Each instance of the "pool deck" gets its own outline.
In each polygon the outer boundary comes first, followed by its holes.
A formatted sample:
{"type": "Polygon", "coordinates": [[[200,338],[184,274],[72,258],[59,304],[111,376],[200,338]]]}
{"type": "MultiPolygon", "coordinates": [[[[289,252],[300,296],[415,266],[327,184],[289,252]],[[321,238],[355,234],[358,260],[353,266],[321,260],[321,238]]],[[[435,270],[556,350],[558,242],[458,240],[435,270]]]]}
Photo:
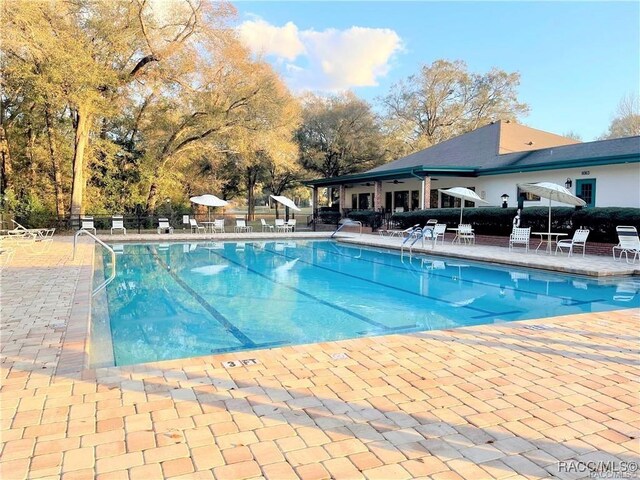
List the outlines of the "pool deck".
{"type": "MultiPolygon", "coordinates": [[[[0,479],[439,479],[591,478],[587,462],[613,462],[601,464],[610,470],[625,468],[625,462],[638,462],[640,456],[640,318],[636,310],[598,313],[218,355],[126,367],[88,369],[86,351],[94,245],[83,238],[73,261],[70,238],[57,238],[47,253],[18,252],[1,274],[1,429],[0,479]],[[255,359],[255,364],[241,365],[241,359],[255,359]],[[228,360],[239,366],[223,366],[228,360]]],[[[637,478],[636,463],[626,463],[627,471],[618,470],[618,478],[637,478]]]]}

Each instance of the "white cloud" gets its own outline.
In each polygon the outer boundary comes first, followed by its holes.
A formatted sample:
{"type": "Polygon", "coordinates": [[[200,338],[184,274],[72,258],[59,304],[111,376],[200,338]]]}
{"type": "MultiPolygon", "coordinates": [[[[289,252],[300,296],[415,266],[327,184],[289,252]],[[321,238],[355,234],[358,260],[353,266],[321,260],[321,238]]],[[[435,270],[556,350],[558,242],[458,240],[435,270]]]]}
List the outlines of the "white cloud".
{"type": "Polygon", "coordinates": [[[280,62],[287,60],[284,74],[291,86],[297,90],[342,90],[354,87],[377,86],[379,78],[384,76],[388,73],[393,55],[402,49],[402,42],[395,30],[360,27],[355,26],[344,30],[328,29],[323,31],[301,30],[293,23],[289,22],[282,27],[274,26],[263,20],[246,20],[239,27],[240,37],[254,53],[274,57],[280,62]]]}
{"type": "Polygon", "coordinates": [[[290,61],[294,60],[305,51],[303,44],[300,40],[297,26],[290,21],[281,27],[274,26],[261,19],[244,21],[239,27],[239,33],[242,40],[252,52],[262,55],[271,56],[275,56],[290,61]]]}

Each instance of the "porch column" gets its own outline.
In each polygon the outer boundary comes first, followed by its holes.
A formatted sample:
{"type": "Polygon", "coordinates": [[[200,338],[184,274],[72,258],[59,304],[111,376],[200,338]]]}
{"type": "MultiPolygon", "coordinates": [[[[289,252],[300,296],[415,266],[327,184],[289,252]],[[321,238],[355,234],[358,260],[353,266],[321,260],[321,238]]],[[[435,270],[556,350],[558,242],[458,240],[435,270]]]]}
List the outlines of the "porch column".
{"type": "Polygon", "coordinates": [[[339,210],[342,216],[343,211],[346,207],[346,188],[344,184],[339,185],[339,210]]]}
{"type": "Polygon", "coordinates": [[[431,208],[430,202],[431,180],[430,176],[425,176],[421,183],[422,196],[421,194],[421,209],[427,209],[431,208]]]}
{"type": "Polygon", "coordinates": [[[375,181],[374,184],[374,190],[373,207],[375,211],[380,211],[382,207],[382,181],[375,181]]]}
{"type": "Polygon", "coordinates": [[[318,202],[318,187],[313,185],[312,190],[312,217],[313,231],[317,230],[316,229],[316,223],[317,223],[319,207],[318,202]]]}

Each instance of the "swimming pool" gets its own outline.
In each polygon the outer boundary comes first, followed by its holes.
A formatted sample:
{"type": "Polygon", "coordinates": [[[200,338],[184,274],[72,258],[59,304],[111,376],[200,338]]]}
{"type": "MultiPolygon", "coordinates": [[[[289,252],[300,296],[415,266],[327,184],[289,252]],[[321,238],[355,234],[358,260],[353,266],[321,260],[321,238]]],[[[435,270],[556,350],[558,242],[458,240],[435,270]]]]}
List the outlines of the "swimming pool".
{"type": "MultiPolygon", "coordinates": [[[[344,339],[358,337],[448,328],[626,308],[640,307],[640,282],[633,278],[596,279],[429,256],[402,257],[396,252],[341,244],[333,241],[262,241],[117,245],[117,276],[92,301],[92,350],[112,350],[114,364],[122,365],[219,353],[344,339]]],[[[96,254],[95,285],[101,283],[111,270],[109,255],[96,254]]]]}

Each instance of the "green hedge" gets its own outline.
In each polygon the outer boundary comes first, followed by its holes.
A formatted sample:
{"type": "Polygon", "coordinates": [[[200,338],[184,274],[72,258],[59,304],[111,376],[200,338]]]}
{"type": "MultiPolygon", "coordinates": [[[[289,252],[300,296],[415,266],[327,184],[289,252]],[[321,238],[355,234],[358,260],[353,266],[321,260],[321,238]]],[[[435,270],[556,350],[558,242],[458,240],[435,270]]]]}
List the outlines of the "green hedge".
{"type": "Polygon", "coordinates": [[[367,226],[376,229],[380,227],[382,223],[382,213],[371,210],[352,210],[346,217],[353,220],[362,222],[363,226],[367,226]]]}
{"type": "MultiPolygon", "coordinates": [[[[552,207],[551,211],[552,219],[551,231],[566,233],[572,235],[574,231],[582,226],[592,231],[588,240],[602,242],[617,243],[616,225],[632,225],[640,230],[640,208],[629,208],[609,207],[581,209],[577,210],[572,207],[552,207]]],[[[464,208],[463,222],[472,224],[476,233],[482,235],[509,235],[512,229],[512,223],[516,213],[516,208],[464,208]]],[[[460,208],[447,208],[445,209],[432,209],[398,213],[392,215],[392,220],[398,222],[403,229],[416,224],[423,224],[430,219],[453,226],[459,224],[460,214],[460,208]]],[[[521,227],[531,227],[533,231],[548,231],[548,207],[528,207],[521,212],[521,227]]]]}
{"type": "Polygon", "coordinates": [[[328,210],[324,211],[320,211],[318,214],[318,219],[320,223],[328,224],[337,225],[339,220],[340,220],[341,216],[340,212],[332,210],[328,210]]]}

